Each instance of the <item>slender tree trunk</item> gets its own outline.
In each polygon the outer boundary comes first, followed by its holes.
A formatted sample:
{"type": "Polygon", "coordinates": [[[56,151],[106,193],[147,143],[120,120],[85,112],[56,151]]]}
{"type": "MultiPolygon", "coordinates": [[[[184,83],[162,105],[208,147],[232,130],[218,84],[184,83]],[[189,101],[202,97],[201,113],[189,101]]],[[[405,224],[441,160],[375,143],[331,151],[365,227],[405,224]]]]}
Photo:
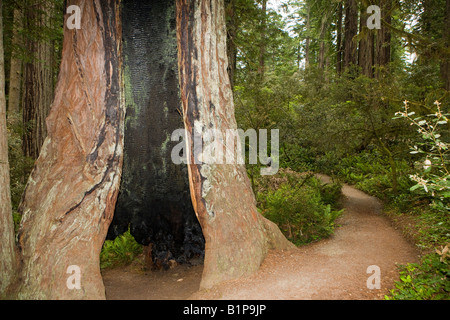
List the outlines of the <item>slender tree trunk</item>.
{"type": "Polygon", "coordinates": [[[322,18],[320,32],[320,39],[319,60],[319,68],[324,70],[325,66],[326,52],[328,48],[328,45],[325,38],[327,29],[328,17],[328,12],[325,12],[323,17],[322,18]]]}
{"type": "Polygon", "coordinates": [[[353,38],[357,35],[358,27],[358,16],[357,5],[356,0],[345,0],[345,23],[344,54],[344,68],[348,68],[352,65],[357,65],[357,45],[353,38]]]}
{"type": "Polygon", "coordinates": [[[376,47],[376,64],[380,67],[385,67],[389,64],[391,57],[391,33],[388,26],[391,24],[391,20],[392,0],[380,0],[381,16],[382,20],[381,27],[377,32],[376,47]]]}
{"type": "Polygon", "coordinates": [[[0,0],[0,298],[2,298],[7,288],[13,280],[14,276],[16,255],[15,254],[14,232],[11,203],[9,165],[8,156],[8,137],[6,123],[6,109],[5,86],[4,54],[3,39],[2,0],[0,0]]]}
{"type": "Polygon", "coordinates": [[[367,20],[369,16],[364,5],[362,4],[360,12],[361,19],[360,20],[360,33],[362,37],[359,42],[358,61],[359,66],[361,67],[362,73],[364,75],[371,78],[373,77],[373,71],[374,49],[374,34],[367,26],[367,20]]]}
{"type": "Polygon", "coordinates": [[[262,0],[261,19],[261,29],[260,36],[259,53],[259,57],[258,72],[261,82],[263,82],[265,73],[265,66],[266,44],[266,40],[267,18],[267,0],[262,0]]]}
{"type": "Polygon", "coordinates": [[[118,192],[122,166],[124,114],[122,87],[120,45],[121,41],[120,0],[68,0],[67,5],[78,5],[82,11],[81,30],[64,28],[63,55],[54,103],[47,121],[48,134],[29,180],[19,209],[23,215],[18,236],[22,264],[16,289],[18,298],[27,299],[101,299],[106,297],[99,267],[99,256],[114,210],[118,192]]]}
{"type": "Polygon", "coordinates": [[[20,36],[19,31],[22,27],[23,23],[23,17],[22,10],[16,8],[14,11],[14,20],[12,40],[12,44],[13,48],[11,58],[10,77],[10,81],[8,103],[8,113],[18,113],[20,105],[20,98],[22,78],[22,60],[18,58],[18,48],[22,43],[21,34],[20,36]]]}
{"type": "Polygon", "coordinates": [[[336,53],[337,51],[336,60],[336,71],[338,75],[340,75],[342,71],[343,63],[343,59],[342,38],[342,27],[343,11],[343,7],[342,2],[338,2],[337,23],[337,42],[336,53]]]}
{"type": "MultiPolygon", "coordinates": [[[[26,45],[27,51],[33,54],[32,61],[25,64],[24,69],[23,115],[23,123],[25,128],[23,139],[23,147],[24,155],[36,159],[39,155],[43,143],[47,134],[47,130],[45,120],[47,118],[53,98],[53,72],[52,68],[53,52],[54,50],[47,38],[37,39],[29,38],[26,45]]],[[[48,0],[42,1],[33,1],[26,8],[26,27],[29,31],[39,29],[46,30],[50,29],[51,16],[54,10],[53,4],[48,0]]]]}
{"type": "MultiPolygon", "coordinates": [[[[263,218],[257,211],[254,197],[244,165],[198,163],[192,138],[194,134],[203,136],[207,130],[214,129],[225,137],[227,129],[236,129],[236,125],[232,92],[227,71],[225,14],[223,0],[177,0],[177,29],[181,96],[188,141],[188,165],[191,196],[196,214],[200,222],[205,239],[205,259],[201,288],[208,288],[219,282],[250,274],[256,272],[270,248],[285,249],[294,247],[285,238],[274,224],[263,218]]],[[[236,152],[238,147],[236,143],[232,148],[229,144],[225,150],[236,152]]]]}
{"type": "Polygon", "coordinates": [[[446,12],[445,16],[443,33],[444,37],[444,48],[445,52],[446,52],[442,58],[441,67],[440,65],[441,74],[442,82],[443,80],[444,89],[450,91],[450,0],[446,0],[446,12]]]}
{"type": "Polygon", "coordinates": [[[311,30],[311,23],[310,10],[310,6],[308,2],[307,4],[307,8],[306,27],[306,34],[307,32],[305,47],[305,69],[308,68],[309,68],[311,61],[311,54],[310,50],[311,36],[310,38],[311,30]]]}

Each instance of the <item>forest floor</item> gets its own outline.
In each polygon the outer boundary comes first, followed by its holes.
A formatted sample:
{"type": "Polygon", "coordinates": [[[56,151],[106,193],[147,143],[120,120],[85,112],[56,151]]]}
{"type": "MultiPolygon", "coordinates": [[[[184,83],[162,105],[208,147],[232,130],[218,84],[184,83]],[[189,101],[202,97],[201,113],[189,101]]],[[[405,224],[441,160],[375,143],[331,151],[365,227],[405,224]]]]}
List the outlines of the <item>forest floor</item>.
{"type": "MultiPolygon", "coordinates": [[[[394,282],[399,278],[397,266],[418,261],[419,254],[414,245],[404,238],[401,231],[395,227],[386,216],[382,214],[382,204],[379,200],[345,184],[342,190],[344,213],[336,222],[338,226],[333,235],[327,239],[289,251],[274,251],[269,253],[258,272],[248,277],[225,282],[208,290],[199,290],[202,271],[202,265],[190,266],[181,265],[167,271],[143,271],[141,266],[135,265],[102,271],[107,299],[139,300],[176,299],[223,299],[227,300],[242,299],[291,300],[295,299],[306,300],[363,300],[382,299],[394,286],[394,282]],[[367,283],[373,272],[368,273],[369,266],[379,266],[382,285],[380,289],[368,289],[367,283]]],[[[325,180],[329,178],[321,176],[325,180]]]]}

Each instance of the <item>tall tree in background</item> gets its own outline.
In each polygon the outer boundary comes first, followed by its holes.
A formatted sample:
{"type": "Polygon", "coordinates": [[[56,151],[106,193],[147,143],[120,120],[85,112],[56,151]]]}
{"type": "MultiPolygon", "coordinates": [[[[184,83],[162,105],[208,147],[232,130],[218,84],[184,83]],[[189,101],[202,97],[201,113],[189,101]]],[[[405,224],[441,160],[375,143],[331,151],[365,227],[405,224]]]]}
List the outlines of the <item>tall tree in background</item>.
{"type": "Polygon", "coordinates": [[[421,14],[416,17],[417,23],[412,31],[420,35],[415,41],[414,46],[418,57],[416,63],[416,72],[422,72],[421,81],[426,78],[432,80],[436,83],[439,81],[442,82],[442,87],[448,90],[450,86],[449,72],[450,40],[449,32],[450,28],[450,5],[448,0],[424,0],[412,7],[417,11],[421,11],[421,14]]]}
{"type": "Polygon", "coordinates": [[[358,64],[361,68],[362,74],[368,77],[372,77],[374,73],[373,74],[374,58],[374,46],[375,36],[374,32],[367,27],[367,22],[369,15],[367,12],[368,2],[361,2],[360,5],[360,35],[358,55],[358,64]]]}
{"type": "Polygon", "coordinates": [[[331,11],[329,7],[327,6],[323,8],[323,13],[322,18],[320,24],[320,29],[319,38],[320,46],[318,58],[318,65],[320,69],[324,69],[326,64],[327,54],[329,48],[327,36],[329,28],[329,20],[331,15],[331,11]]]}
{"type": "Polygon", "coordinates": [[[261,0],[261,9],[260,36],[259,53],[258,74],[261,82],[265,81],[264,80],[265,68],[266,42],[267,22],[267,0],[261,0]]]}
{"type": "Polygon", "coordinates": [[[10,66],[9,82],[8,105],[8,113],[18,113],[19,111],[21,99],[22,69],[22,60],[20,56],[20,49],[22,45],[22,36],[20,32],[23,26],[23,7],[15,7],[13,11],[13,19],[12,46],[12,50],[10,66]]]}
{"type": "Polygon", "coordinates": [[[443,83],[444,88],[450,92],[450,0],[446,0],[446,5],[444,22],[443,29],[443,49],[442,60],[440,66],[441,76],[443,83]]]}
{"type": "Polygon", "coordinates": [[[352,65],[357,65],[357,44],[355,40],[358,30],[358,13],[356,0],[346,0],[344,5],[345,9],[345,19],[344,42],[344,53],[343,62],[344,68],[348,68],[352,65]]]}
{"type": "Polygon", "coordinates": [[[386,67],[391,60],[391,32],[390,27],[392,20],[393,0],[379,0],[379,4],[381,11],[381,29],[377,30],[376,45],[375,64],[381,67],[386,67]]]}
{"type": "Polygon", "coordinates": [[[306,2],[306,29],[305,50],[305,68],[309,67],[311,63],[311,10],[310,3],[306,2]]]}
{"type": "Polygon", "coordinates": [[[47,130],[45,121],[48,115],[53,98],[54,90],[53,73],[54,48],[49,39],[49,34],[52,29],[52,25],[55,12],[55,5],[53,1],[49,0],[28,0],[25,7],[25,21],[24,28],[29,32],[29,36],[25,40],[25,49],[34,56],[24,64],[24,79],[23,100],[22,104],[23,108],[23,124],[25,128],[23,138],[23,149],[24,155],[37,159],[46,136],[47,136],[47,130]]]}
{"type": "Polygon", "coordinates": [[[343,34],[343,30],[342,26],[343,18],[343,5],[342,1],[339,1],[337,5],[337,16],[336,29],[337,27],[336,34],[336,71],[338,75],[342,73],[343,67],[343,40],[342,42],[343,34]]]}
{"type": "Polygon", "coordinates": [[[234,88],[234,83],[235,73],[237,61],[237,49],[236,42],[237,30],[238,26],[236,16],[236,0],[225,0],[226,19],[227,31],[227,43],[228,65],[228,71],[230,79],[231,87],[234,88]]]}
{"type": "Polygon", "coordinates": [[[1,237],[0,242],[0,299],[5,290],[13,280],[16,260],[15,251],[14,233],[11,204],[9,165],[8,156],[8,136],[6,124],[6,109],[5,86],[4,54],[3,37],[3,24],[2,13],[3,1],[0,0],[0,233],[1,237]]]}

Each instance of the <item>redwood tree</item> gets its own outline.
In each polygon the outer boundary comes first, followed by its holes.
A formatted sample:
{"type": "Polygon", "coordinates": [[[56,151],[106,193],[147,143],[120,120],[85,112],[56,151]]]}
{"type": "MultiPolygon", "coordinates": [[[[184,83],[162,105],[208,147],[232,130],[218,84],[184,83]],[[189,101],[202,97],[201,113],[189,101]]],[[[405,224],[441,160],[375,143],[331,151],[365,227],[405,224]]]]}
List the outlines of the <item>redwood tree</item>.
{"type": "MultiPolygon", "coordinates": [[[[24,64],[23,85],[23,97],[22,101],[24,130],[23,139],[23,149],[24,155],[36,159],[39,155],[47,133],[45,121],[48,115],[53,98],[54,89],[53,82],[53,70],[54,50],[50,41],[46,37],[33,35],[26,38],[25,45],[25,49],[33,56],[24,64]]],[[[53,2],[48,0],[26,1],[25,12],[25,30],[45,33],[51,30],[52,16],[55,11],[53,2]]]]}
{"type": "Polygon", "coordinates": [[[381,9],[381,18],[382,20],[381,29],[377,30],[376,45],[375,60],[375,64],[381,67],[387,67],[391,59],[391,33],[390,26],[392,22],[392,8],[393,0],[379,0],[379,4],[381,9]]]}
{"type": "MultiPolygon", "coordinates": [[[[62,63],[54,100],[47,122],[48,134],[27,185],[20,208],[23,215],[18,236],[18,250],[19,263],[15,285],[10,286],[10,294],[23,299],[101,299],[106,297],[99,266],[99,254],[113,216],[122,172],[124,133],[124,84],[122,80],[121,25],[120,0],[69,0],[66,6],[75,5],[81,7],[81,29],[65,28],[62,63]]],[[[193,206],[205,238],[205,260],[201,287],[208,288],[221,281],[247,275],[257,270],[270,249],[289,249],[294,247],[281,233],[277,226],[264,218],[257,212],[255,200],[244,165],[229,165],[198,163],[194,160],[194,146],[189,134],[204,134],[207,129],[215,129],[224,133],[228,129],[236,129],[232,91],[227,70],[226,33],[223,0],[177,0],[178,67],[184,123],[188,136],[188,155],[191,161],[188,165],[190,192],[193,206]]],[[[237,143],[232,151],[237,154],[237,143]]]]}
{"type": "Polygon", "coordinates": [[[121,89],[120,42],[121,36],[119,0],[71,0],[66,5],[77,5],[81,10],[81,29],[70,29],[65,27],[64,34],[63,55],[58,83],[50,114],[47,120],[48,134],[27,185],[20,208],[23,215],[18,236],[20,264],[16,286],[11,289],[20,299],[97,299],[106,297],[99,267],[99,254],[112,218],[121,174],[123,142],[123,109],[121,89]],[[79,289],[68,285],[71,270],[78,265],[80,285],[79,289]]]}
{"type": "MultiPolygon", "coordinates": [[[[201,225],[205,239],[205,260],[201,286],[207,288],[221,281],[247,275],[257,270],[265,257],[269,249],[286,249],[294,247],[281,233],[276,225],[262,217],[257,211],[255,200],[244,165],[240,165],[196,163],[193,140],[188,140],[197,135],[204,135],[209,128],[222,133],[225,138],[226,129],[236,129],[232,89],[227,71],[226,32],[223,0],[177,0],[177,27],[181,97],[183,105],[184,122],[187,132],[190,160],[188,166],[191,195],[195,211],[201,225]]],[[[237,143],[232,151],[237,154],[237,143]]]]}
{"type": "Polygon", "coordinates": [[[0,0],[0,237],[0,298],[7,287],[13,280],[14,276],[15,258],[13,221],[11,207],[10,181],[8,155],[8,138],[6,122],[6,109],[5,86],[4,54],[3,37],[2,1],[0,0]]]}
{"type": "Polygon", "coordinates": [[[358,56],[357,55],[357,44],[354,38],[357,34],[358,30],[358,13],[356,0],[346,0],[344,5],[345,9],[345,22],[344,41],[344,45],[343,62],[344,68],[348,68],[352,65],[356,65],[358,56]]]}

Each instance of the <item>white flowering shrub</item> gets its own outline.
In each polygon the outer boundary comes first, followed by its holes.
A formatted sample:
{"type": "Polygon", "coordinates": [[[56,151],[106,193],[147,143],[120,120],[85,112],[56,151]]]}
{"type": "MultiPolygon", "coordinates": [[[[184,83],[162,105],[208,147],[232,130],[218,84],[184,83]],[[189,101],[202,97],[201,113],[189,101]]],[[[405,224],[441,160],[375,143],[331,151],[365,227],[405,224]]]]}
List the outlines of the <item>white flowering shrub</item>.
{"type": "Polygon", "coordinates": [[[450,211],[450,175],[449,171],[450,167],[450,144],[448,132],[449,119],[450,115],[442,112],[440,101],[435,101],[436,112],[423,117],[415,117],[415,112],[410,112],[408,106],[408,101],[404,101],[404,111],[397,112],[395,118],[404,118],[408,120],[411,126],[415,126],[418,132],[421,136],[421,142],[414,145],[410,154],[422,154],[423,158],[420,161],[420,171],[409,176],[416,184],[411,189],[411,191],[418,190],[422,190],[433,198],[433,205],[440,209],[446,210],[450,211]],[[447,135],[443,135],[444,131],[447,135]]]}

